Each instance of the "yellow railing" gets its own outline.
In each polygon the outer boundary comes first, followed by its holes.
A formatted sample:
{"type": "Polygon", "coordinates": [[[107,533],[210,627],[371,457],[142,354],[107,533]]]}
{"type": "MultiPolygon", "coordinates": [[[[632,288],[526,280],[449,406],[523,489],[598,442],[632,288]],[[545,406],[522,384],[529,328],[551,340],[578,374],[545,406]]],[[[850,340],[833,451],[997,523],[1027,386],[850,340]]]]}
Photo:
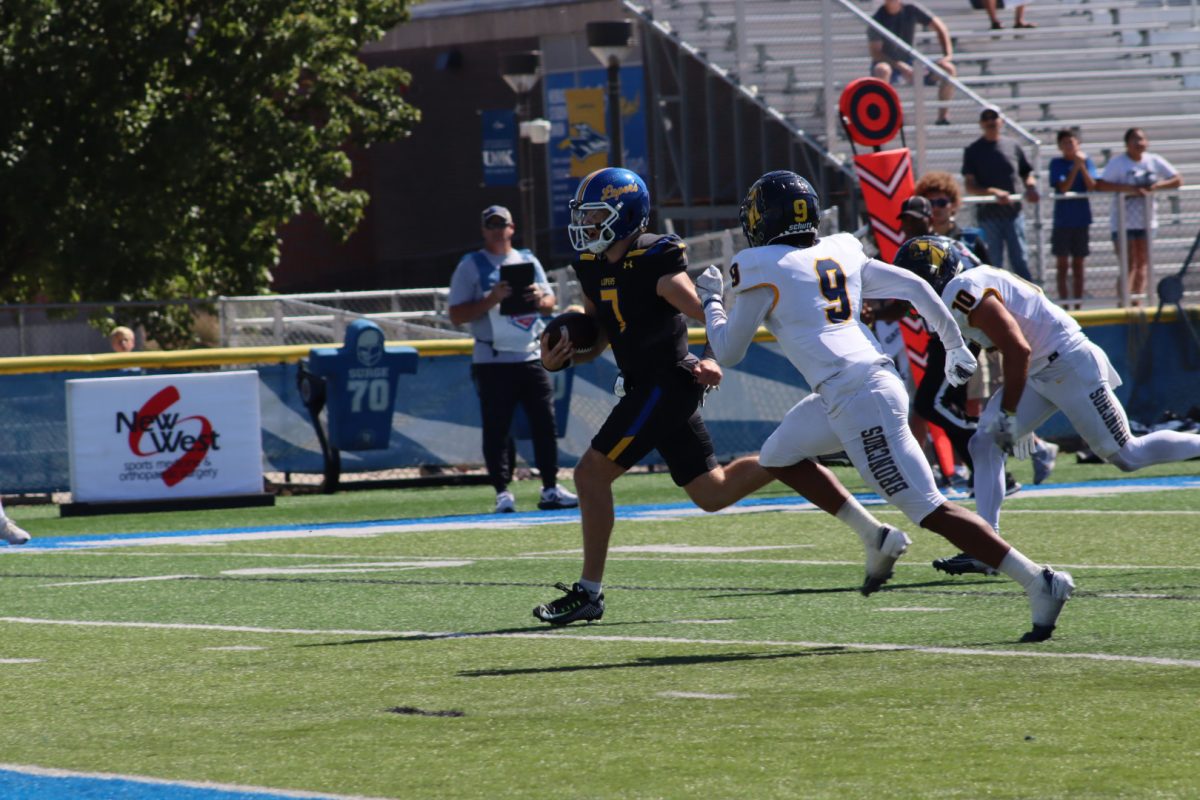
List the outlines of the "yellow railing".
{"type": "MultiPolygon", "coordinates": [[[[238,348],[215,348],[191,350],[0,358],[0,374],[113,370],[130,368],[161,369],[259,364],[293,363],[307,357],[313,347],[340,347],[340,344],[314,345],[300,345],[238,348]]],[[[1076,312],[1072,314],[1083,327],[1129,323],[1145,324],[1152,321],[1156,308],[1137,308],[1133,309],[1108,309],[1076,312]]],[[[470,355],[474,343],[470,338],[444,340],[390,341],[389,345],[414,347],[421,356],[437,357],[441,356],[470,355]]],[[[702,344],[707,336],[702,328],[695,328],[688,331],[689,344],[702,344]]],[[[754,339],[757,343],[773,341],[773,336],[764,328],[760,328],[754,339]]],[[[1172,306],[1163,309],[1162,322],[1174,322],[1178,315],[1172,306]]]]}

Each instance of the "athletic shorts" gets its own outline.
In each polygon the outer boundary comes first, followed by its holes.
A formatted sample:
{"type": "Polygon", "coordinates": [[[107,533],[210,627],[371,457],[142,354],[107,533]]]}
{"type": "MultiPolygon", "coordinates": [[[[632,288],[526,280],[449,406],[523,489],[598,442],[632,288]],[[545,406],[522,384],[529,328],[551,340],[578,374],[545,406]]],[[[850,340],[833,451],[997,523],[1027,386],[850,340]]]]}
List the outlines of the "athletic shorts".
{"type": "Polygon", "coordinates": [[[626,392],[592,440],[591,447],[626,469],[635,465],[652,450],[657,450],[669,468],[673,481],[681,487],[718,466],[710,436],[698,409],[705,389],[681,369],[659,379],[634,386],[626,385],[626,392]]]}
{"type": "Polygon", "coordinates": [[[1053,256],[1067,256],[1080,258],[1090,255],[1088,227],[1055,227],[1052,231],[1051,243],[1053,256]]]}
{"type": "MultiPolygon", "coordinates": [[[[1052,360],[1049,365],[1029,377],[1017,408],[1017,424],[1019,436],[1034,431],[1057,411],[1061,410],[1092,451],[1106,460],[1117,453],[1132,436],[1125,410],[1113,392],[1122,382],[1103,350],[1088,340],[1082,345],[1052,360]]],[[[980,420],[979,427],[986,430],[1001,412],[1001,390],[989,402],[980,420]]]]}
{"type": "Polygon", "coordinates": [[[763,445],[759,457],[763,467],[786,467],[803,460],[844,450],[863,478],[872,489],[918,524],[947,500],[937,489],[933,473],[908,424],[909,403],[904,384],[893,367],[877,366],[864,376],[854,393],[840,395],[834,409],[819,392],[810,394],[787,413],[779,426],[763,445]]]}
{"type": "MultiPolygon", "coordinates": [[[[869,74],[873,73],[874,69],[877,64],[888,64],[892,69],[890,83],[894,86],[898,86],[907,85],[907,82],[896,67],[894,62],[885,60],[872,62],[868,71],[869,74]]],[[[939,76],[926,68],[923,80],[925,86],[930,87],[938,85],[942,80],[939,76]]],[[[914,74],[918,71],[914,68],[914,74]]],[[[910,67],[914,65],[909,64],[910,67]]]]}

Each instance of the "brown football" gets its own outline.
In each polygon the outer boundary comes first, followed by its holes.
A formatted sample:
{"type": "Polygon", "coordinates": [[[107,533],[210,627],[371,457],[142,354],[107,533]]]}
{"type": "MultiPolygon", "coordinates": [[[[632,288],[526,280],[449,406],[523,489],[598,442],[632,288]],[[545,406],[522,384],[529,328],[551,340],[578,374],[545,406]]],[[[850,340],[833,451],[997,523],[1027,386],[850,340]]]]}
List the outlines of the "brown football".
{"type": "Polygon", "coordinates": [[[556,316],[548,323],[544,331],[545,343],[547,347],[554,347],[560,339],[561,332],[564,328],[576,354],[590,351],[596,344],[599,337],[599,330],[596,320],[584,313],[571,311],[556,316]]]}

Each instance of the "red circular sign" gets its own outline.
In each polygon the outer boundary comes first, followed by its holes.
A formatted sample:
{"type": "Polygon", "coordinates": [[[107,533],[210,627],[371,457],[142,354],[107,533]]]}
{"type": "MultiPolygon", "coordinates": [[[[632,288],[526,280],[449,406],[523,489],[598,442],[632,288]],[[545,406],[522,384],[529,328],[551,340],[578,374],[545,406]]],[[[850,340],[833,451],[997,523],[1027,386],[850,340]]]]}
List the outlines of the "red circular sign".
{"type": "Polygon", "coordinates": [[[883,80],[868,77],[854,80],[845,87],[839,102],[839,111],[845,123],[851,138],[855,143],[866,146],[880,146],[896,136],[903,124],[903,113],[898,94],[893,87],[883,80]]]}

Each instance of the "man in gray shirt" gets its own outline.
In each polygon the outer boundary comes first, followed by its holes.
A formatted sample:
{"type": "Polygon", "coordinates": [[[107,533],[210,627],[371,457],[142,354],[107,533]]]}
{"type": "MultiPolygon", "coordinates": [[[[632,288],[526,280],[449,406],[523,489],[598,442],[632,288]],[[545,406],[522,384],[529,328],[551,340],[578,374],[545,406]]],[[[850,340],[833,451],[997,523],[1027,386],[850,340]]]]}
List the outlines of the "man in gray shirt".
{"type": "Polygon", "coordinates": [[[557,485],[558,458],[552,383],[540,360],[540,335],[544,325],[540,315],[552,313],[556,301],[542,266],[530,251],[512,248],[514,229],[512,214],[503,206],[493,205],[482,211],[483,248],[464,255],[452,275],[448,302],[450,321],[457,325],[467,324],[475,340],[471,372],[480,399],[484,462],[496,492],[495,512],[515,512],[515,500],[508,488],[514,454],[510,430],[517,403],[521,405],[530,423],[536,465],[544,485],[538,507],[544,510],[577,507],[577,496],[557,485]],[[503,315],[500,303],[513,295],[514,287],[501,278],[501,265],[532,263],[534,282],[521,291],[531,310],[503,315]]]}

